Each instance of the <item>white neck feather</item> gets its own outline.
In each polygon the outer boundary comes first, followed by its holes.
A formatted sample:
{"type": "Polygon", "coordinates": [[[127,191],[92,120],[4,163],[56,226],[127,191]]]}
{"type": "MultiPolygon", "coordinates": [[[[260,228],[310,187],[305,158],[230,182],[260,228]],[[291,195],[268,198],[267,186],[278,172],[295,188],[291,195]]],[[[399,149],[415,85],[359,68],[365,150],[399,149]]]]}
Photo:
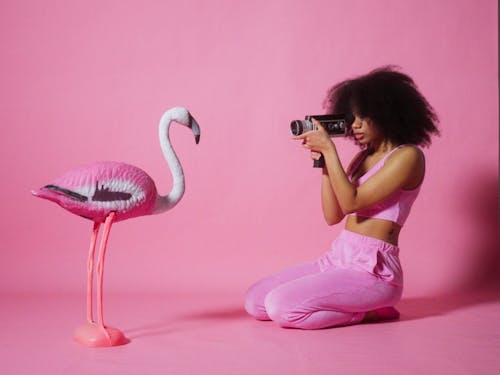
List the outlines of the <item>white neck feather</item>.
{"type": "Polygon", "coordinates": [[[167,196],[162,196],[158,195],[155,208],[153,212],[155,214],[164,212],[171,209],[179,202],[183,195],[185,190],[185,186],[183,170],[178,158],[171,144],[169,136],[169,129],[173,120],[172,115],[168,110],[161,118],[159,128],[159,136],[161,148],[168,165],[173,177],[173,188],[167,196]]]}

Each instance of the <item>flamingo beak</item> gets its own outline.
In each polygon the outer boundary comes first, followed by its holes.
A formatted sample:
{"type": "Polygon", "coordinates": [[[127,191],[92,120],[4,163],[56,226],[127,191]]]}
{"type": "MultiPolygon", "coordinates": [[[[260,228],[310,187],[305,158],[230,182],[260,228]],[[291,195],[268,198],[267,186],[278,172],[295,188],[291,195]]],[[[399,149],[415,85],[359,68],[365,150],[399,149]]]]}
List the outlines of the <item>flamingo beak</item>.
{"type": "Polygon", "coordinates": [[[193,132],[195,139],[196,144],[198,144],[200,139],[201,134],[199,125],[195,119],[191,116],[190,119],[190,127],[193,132]]]}

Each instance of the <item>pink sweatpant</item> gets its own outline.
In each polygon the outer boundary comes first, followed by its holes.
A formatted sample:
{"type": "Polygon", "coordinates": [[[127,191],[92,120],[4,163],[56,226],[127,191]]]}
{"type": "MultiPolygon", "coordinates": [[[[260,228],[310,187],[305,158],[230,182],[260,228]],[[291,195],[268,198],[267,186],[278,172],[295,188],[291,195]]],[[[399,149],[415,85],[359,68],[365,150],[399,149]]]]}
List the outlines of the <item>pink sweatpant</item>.
{"type": "Polygon", "coordinates": [[[247,312],[259,320],[273,320],[283,327],[307,329],[316,329],[357,323],[363,320],[366,312],[392,306],[402,297],[402,272],[398,256],[399,248],[380,240],[344,230],[334,242],[331,250],[316,261],[300,264],[286,269],[256,283],[247,292],[245,306],[247,312]]]}

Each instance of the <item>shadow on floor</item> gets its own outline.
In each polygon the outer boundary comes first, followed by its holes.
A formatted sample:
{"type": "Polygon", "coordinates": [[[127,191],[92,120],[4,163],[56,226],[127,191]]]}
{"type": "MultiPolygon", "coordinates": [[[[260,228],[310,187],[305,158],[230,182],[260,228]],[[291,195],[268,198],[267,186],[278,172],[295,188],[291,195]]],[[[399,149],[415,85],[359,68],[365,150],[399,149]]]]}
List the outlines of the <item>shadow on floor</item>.
{"type": "Polygon", "coordinates": [[[425,297],[403,299],[398,303],[397,307],[401,314],[400,320],[405,321],[425,318],[435,316],[444,315],[453,311],[481,304],[500,302],[500,290],[478,290],[476,291],[471,291],[461,294],[445,295],[425,297]]]}
{"type": "MultiPolygon", "coordinates": [[[[484,290],[470,291],[460,294],[434,296],[402,299],[396,306],[402,315],[399,320],[373,321],[365,322],[365,324],[384,324],[393,323],[399,321],[408,321],[443,315],[457,310],[482,304],[495,303],[500,301],[500,290],[490,290],[484,290]]],[[[188,327],[192,328],[198,325],[204,326],[209,321],[214,322],[233,321],[247,319],[251,320],[242,306],[220,306],[222,307],[204,308],[197,311],[192,311],[180,314],[175,317],[166,318],[156,322],[125,330],[126,336],[132,340],[139,338],[155,336],[167,335],[177,331],[186,329],[188,327]]]]}
{"type": "Polygon", "coordinates": [[[229,320],[240,319],[248,317],[248,315],[244,309],[242,305],[238,307],[233,307],[218,309],[209,310],[201,311],[185,315],[184,318],[189,319],[214,320],[229,320]]]}
{"type": "Polygon", "coordinates": [[[174,318],[166,318],[162,321],[143,325],[143,326],[127,329],[125,332],[128,338],[133,339],[149,336],[155,336],[169,334],[183,329],[183,327],[197,325],[197,324],[204,325],[207,320],[214,321],[231,321],[244,319],[248,318],[248,315],[243,308],[243,306],[222,307],[197,311],[181,314],[174,318]]]}

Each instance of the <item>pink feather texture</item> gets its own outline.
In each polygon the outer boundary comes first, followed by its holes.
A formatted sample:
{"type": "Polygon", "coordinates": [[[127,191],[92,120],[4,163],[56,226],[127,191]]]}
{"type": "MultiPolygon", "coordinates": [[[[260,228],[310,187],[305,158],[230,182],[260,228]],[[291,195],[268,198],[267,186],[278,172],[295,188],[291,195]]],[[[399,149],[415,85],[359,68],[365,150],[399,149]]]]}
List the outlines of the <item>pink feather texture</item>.
{"type": "Polygon", "coordinates": [[[119,162],[97,162],[90,165],[74,169],[59,177],[50,184],[33,192],[37,197],[44,198],[54,202],[70,212],[102,224],[108,214],[113,211],[116,213],[115,222],[139,216],[152,214],[157,197],[157,190],[153,179],[142,170],[132,165],[119,162]]]}

